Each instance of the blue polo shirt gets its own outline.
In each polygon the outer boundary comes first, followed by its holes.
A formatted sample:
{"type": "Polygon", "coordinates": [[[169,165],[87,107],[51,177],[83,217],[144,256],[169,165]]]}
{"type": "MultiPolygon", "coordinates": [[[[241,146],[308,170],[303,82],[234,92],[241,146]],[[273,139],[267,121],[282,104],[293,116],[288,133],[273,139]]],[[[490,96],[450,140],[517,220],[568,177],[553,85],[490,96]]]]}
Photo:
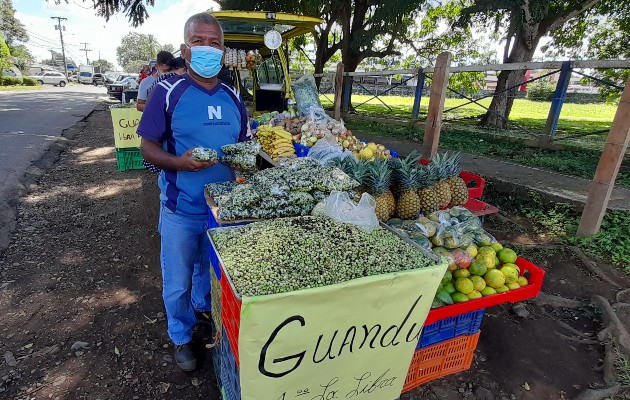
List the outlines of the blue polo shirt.
{"type": "MultiPolygon", "coordinates": [[[[221,82],[210,91],[199,85],[187,74],[181,76],[175,76],[157,84],[151,92],[137,130],[138,135],[145,139],[162,144],[164,150],[179,157],[190,149],[196,147],[212,148],[221,156],[221,146],[249,140],[247,127],[248,117],[243,101],[236,89],[221,82]]],[[[159,176],[160,200],[170,210],[177,213],[192,215],[207,214],[207,208],[203,192],[205,183],[229,181],[235,178],[233,170],[224,164],[218,163],[213,166],[197,172],[163,170],[159,176]]]]}

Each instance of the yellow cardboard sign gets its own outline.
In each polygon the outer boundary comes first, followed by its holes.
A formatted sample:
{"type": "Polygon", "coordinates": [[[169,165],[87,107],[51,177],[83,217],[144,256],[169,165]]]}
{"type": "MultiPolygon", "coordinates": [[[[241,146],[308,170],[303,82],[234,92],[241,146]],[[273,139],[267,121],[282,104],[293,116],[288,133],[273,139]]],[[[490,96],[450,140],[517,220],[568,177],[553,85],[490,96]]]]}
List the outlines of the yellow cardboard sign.
{"type": "Polygon", "coordinates": [[[399,397],[425,320],[427,316],[438,285],[447,267],[443,264],[429,268],[358,279],[340,284],[290,293],[243,299],[239,340],[241,396],[242,400],[334,400],[392,400],[399,397]]]}
{"type": "Polygon", "coordinates": [[[111,112],[114,134],[115,148],[136,148],[140,147],[140,138],[136,132],[142,113],[134,108],[111,108],[111,112]]]}

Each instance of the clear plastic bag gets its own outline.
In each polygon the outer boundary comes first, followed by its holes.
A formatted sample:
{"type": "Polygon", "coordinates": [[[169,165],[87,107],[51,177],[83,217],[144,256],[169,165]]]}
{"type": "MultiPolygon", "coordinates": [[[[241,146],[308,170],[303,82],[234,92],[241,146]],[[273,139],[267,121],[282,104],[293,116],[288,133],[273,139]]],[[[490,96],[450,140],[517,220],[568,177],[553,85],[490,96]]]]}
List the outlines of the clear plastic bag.
{"type": "Polygon", "coordinates": [[[310,149],[308,155],[311,158],[318,160],[322,165],[326,165],[332,160],[336,158],[340,159],[344,159],[349,156],[353,157],[353,154],[347,150],[342,149],[337,140],[333,135],[327,135],[322,139],[318,140],[310,149]]]}
{"type": "Polygon", "coordinates": [[[379,226],[379,223],[375,213],[376,203],[373,197],[366,193],[363,194],[358,204],[354,203],[346,192],[333,191],[325,202],[325,215],[339,222],[352,224],[363,228],[369,231],[371,231],[379,226]]]}
{"type": "Polygon", "coordinates": [[[322,109],[321,103],[319,97],[317,88],[313,74],[305,74],[291,85],[293,90],[298,109],[301,115],[308,115],[312,109],[322,109]]]}

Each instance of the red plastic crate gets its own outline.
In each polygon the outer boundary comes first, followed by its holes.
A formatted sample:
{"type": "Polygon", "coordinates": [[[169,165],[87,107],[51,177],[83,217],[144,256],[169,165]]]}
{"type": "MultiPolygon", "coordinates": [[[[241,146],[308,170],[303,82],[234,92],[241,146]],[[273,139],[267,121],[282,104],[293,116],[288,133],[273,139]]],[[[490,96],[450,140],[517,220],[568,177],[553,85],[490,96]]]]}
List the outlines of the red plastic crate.
{"type": "Polygon", "coordinates": [[[471,366],[477,344],[480,336],[480,331],[475,334],[470,336],[463,336],[448,340],[416,351],[414,354],[403,388],[403,393],[413,389],[427,382],[455,373],[467,370],[471,366]]]}
{"type": "Polygon", "coordinates": [[[480,217],[496,213],[499,211],[497,207],[489,204],[477,199],[469,198],[468,202],[463,205],[463,207],[470,211],[474,216],[480,217]]]}
{"type": "Polygon", "coordinates": [[[227,335],[227,339],[229,343],[235,358],[237,366],[240,367],[238,348],[238,340],[240,328],[240,318],[242,303],[241,299],[236,294],[232,283],[222,264],[220,262],[221,272],[221,277],[220,281],[221,289],[221,319],[227,335]]]}
{"type": "Polygon", "coordinates": [[[544,278],[545,271],[525,259],[518,257],[515,263],[520,269],[520,274],[523,275],[527,271],[530,273],[529,284],[522,288],[492,295],[478,299],[437,308],[431,310],[428,315],[425,325],[431,324],[437,321],[469,312],[489,307],[508,302],[512,303],[535,297],[537,296],[541,289],[544,278]]]}
{"type": "MultiPolygon", "coordinates": [[[[480,176],[467,171],[461,171],[459,175],[464,181],[468,189],[468,193],[469,199],[476,199],[482,197],[485,186],[485,179],[480,176]]],[[[423,165],[428,165],[431,161],[427,159],[421,159],[420,162],[423,165]]]]}

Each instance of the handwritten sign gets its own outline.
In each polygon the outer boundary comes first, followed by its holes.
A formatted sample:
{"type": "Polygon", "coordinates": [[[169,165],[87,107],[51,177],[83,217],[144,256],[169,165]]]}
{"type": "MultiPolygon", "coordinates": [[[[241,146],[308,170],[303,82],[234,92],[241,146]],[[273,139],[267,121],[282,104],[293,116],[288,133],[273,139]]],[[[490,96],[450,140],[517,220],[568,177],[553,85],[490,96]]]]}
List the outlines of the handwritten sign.
{"type": "Polygon", "coordinates": [[[298,400],[385,400],[399,397],[425,320],[438,285],[446,269],[446,264],[424,269],[357,279],[346,283],[296,292],[261,297],[243,298],[239,339],[241,392],[243,400],[298,400]]]}
{"type": "Polygon", "coordinates": [[[142,113],[133,108],[111,108],[111,112],[114,134],[115,148],[136,148],[140,147],[140,138],[136,132],[142,113]]]}

